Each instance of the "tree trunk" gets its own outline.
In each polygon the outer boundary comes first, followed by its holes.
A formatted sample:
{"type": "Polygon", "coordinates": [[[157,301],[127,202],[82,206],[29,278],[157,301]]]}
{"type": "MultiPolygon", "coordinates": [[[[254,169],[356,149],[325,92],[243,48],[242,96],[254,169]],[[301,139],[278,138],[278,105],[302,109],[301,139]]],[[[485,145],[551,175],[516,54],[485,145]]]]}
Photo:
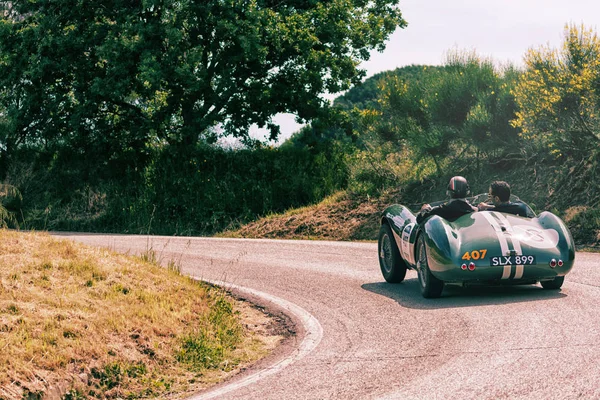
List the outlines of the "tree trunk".
{"type": "Polygon", "coordinates": [[[436,157],[435,156],[431,155],[432,158],[436,167],[437,172],[438,176],[440,176],[442,175],[442,171],[439,163],[436,157]]]}
{"type": "Polygon", "coordinates": [[[179,141],[181,146],[187,148],[191,147],[195,145],[198,139],[198,133],[194,121],[194,102],[189,100],[183,102],[182,107],[182,112],[183,124],[179,141]]]}

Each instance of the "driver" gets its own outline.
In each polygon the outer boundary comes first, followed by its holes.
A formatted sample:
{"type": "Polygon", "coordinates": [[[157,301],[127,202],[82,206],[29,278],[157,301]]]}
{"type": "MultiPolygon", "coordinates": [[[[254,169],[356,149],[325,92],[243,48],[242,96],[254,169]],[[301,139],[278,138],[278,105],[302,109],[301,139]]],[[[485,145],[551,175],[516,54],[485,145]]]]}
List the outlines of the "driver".
{"type": "Polygon", "coordinates": [[[428,217],[432,215],[437,215],[450,221],[453,221],[462,216],[478,210],[465,199],[471,190],[466,179],[461,176],[456,176],[451,178],[447,190],[447,194],[452,198],[448,201],[436,207],[432,207],[428,204],[424,204],[421,209],[416,218],[417,223],[420,223],[428,217]]]}
{"type": "Polygon", "coordinates": [[[492,204],[482,202],[478,206],[478,211],[495,211],[507,213],[530,218],[534,217],[527,206],[522,201],[511,202],[510,199],[511,192],[510,185],[504,181],[495,181],[491,183],[489,190],[489,196],[492,204]]]}

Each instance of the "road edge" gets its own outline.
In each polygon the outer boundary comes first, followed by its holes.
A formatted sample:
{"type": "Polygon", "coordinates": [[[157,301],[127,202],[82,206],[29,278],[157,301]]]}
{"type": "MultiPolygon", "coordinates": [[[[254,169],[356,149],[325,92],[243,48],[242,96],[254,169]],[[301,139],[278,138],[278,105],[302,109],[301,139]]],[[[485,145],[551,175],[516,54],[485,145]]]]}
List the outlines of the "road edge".
{"type": "Polygon", "coordinates": [[[269,376],[274,375],[293,363],[303,358],[315,349],[319,344],[323,336],[323,330],[318,320],[306,310],[288,301],[264,292],[223,281],[206,280],[196,276],[191,276],[195,280],[202,281],[218,286],[245,300],[263,307],[270,313],[275,315],[282,314],[290,320],[296,328],[296,335],[292,336],[292,340],[287,340],[282,344],[270,355],[261,360],[248,369],[217,385],[188,397],[188,400],[204,400],[213,399],[257,382],[269,376]]]}

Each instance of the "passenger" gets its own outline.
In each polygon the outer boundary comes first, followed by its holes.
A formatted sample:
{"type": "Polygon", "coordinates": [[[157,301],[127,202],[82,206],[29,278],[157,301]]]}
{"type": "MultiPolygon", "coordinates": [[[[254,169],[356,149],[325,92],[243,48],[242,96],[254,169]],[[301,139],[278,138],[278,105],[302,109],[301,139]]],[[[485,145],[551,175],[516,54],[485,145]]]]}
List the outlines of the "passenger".
{"type": "Polygon", "coordinates": [[[520,201],[511,202],[510,199],[511,192],[510,185],[504,181],[495,181],[491,183],[489,190],[490,204],[482,202],[478,206],[478,211],[495,211],[513,214],[519,216],[533,218],[534,216],[528,206],[524,203],[520,201]]]}
{"type": "Polygon", "coordinates": [[[435,207],[432,207],[428,204],[424,204],[421,209],[416,218],[417,223],[420,223],[428,217],[432,215],[437,215],[450,221],[453,221],[462,216],[478,210],[465,199],[468,195],[470,190],[467,180],[461,176],[454,176],[450,181],[448,185],[447,194],[451,199],[447,202],[435,207]]]}

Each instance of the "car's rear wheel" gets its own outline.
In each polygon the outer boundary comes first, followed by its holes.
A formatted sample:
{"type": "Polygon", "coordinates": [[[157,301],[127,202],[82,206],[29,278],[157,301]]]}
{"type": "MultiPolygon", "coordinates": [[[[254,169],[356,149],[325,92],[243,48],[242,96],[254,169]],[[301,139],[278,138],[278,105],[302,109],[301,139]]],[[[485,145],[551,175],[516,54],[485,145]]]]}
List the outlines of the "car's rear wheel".
{"type": "Polygon", "coordinates": [[[560,277],[556,277],[552,280],[548,281],[542,281],[540,282],[541,286],[545,289],[552,290],[560,289],[562,286],[564,282],[564,276],[558,276],[560,277]]]}
{"type": "Polygon", "coordinates": [[[438,279],[432,274],[428,265],[426,245],[424,235],[420,235],[418,239],[418,243],[417,266],[418,278],[420,285],[421,295],[426,298],[435,298],[440,297],[444,286],[444,282],[438,279]]]}
{"type": "Polygon", "coordinates": [[[385,222],[380,228],[378,240],[378,248],[380,269],[385,280],[390,283],[398,283],[403,281],[405,277],[407,268],[405,263],[402,259],[399,250],[393,237],[392,229],[385,222]]]}

